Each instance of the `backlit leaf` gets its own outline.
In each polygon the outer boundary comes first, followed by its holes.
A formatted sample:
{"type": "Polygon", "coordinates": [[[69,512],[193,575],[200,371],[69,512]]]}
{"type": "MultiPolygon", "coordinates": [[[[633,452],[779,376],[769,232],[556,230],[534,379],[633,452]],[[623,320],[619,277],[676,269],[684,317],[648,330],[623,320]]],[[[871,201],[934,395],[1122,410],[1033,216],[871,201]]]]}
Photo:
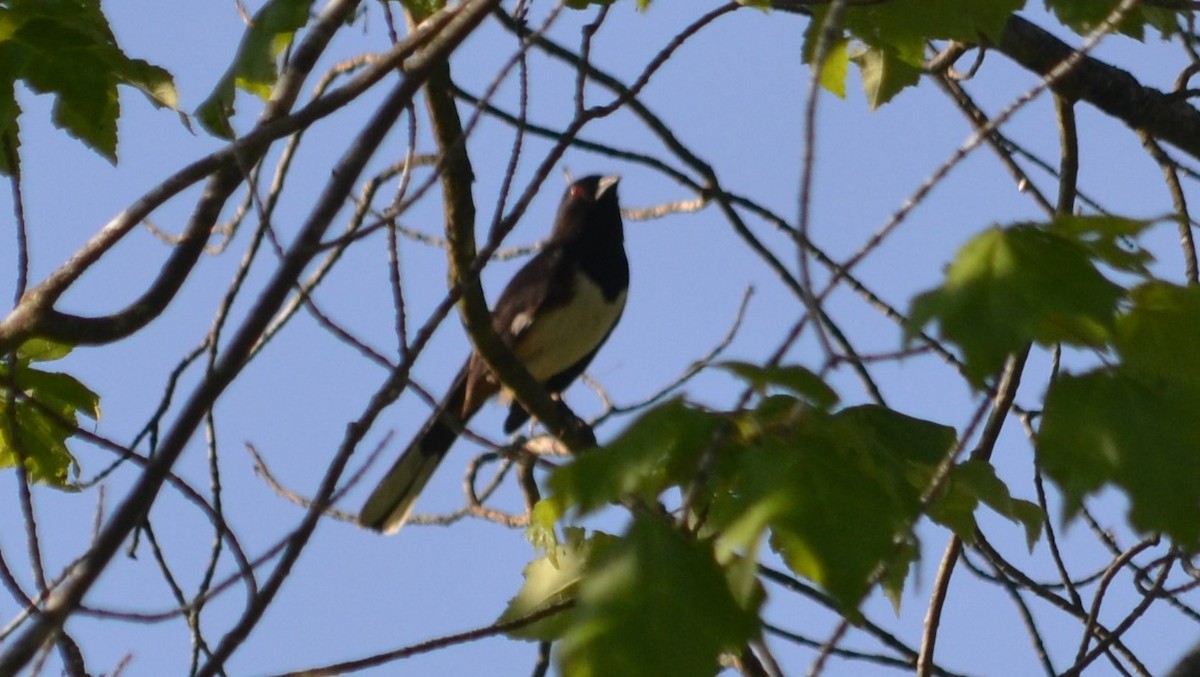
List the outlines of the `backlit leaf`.
{"type": "Polygon", "coordinates": [[[949,268],[943,286],[916,297],[910,310],[910,334],[932,321],[938,322],[940,336],[960,346],[965,358],[967,375],[977,387],[1000,368],[1007,356],[1033,341],[1047,346],[1060,342],[1074,345],[1102,347],[1112,338],[1117,302],[1123,297],[1123,290],[1099,273],[1081,246],[1030,224],[1004,228],[992,228],[975,237],[962,248],[949,268]]]}
{"type": "MultiPolygon", "coordinates": [[[[980,500],[996,512],[1024,527],[1027,545],[1031,550],[1040,537],[1044,516],[1039,506],[1035,503],[1015,498],[1011,494],[1006,484],[996,475],[993,467],[984,460],[968,460],[954,467],[952,471],[950,481],[954,490],[960,491],[971,498],[971,514],[980,500]]],[[[966,541],[971,543],[975,540],[973,527],[969,533],[964,534],[956,529],[956,533],[966,541]]],[[[974,527],[973,516],[969,523],[974,527]]]]}
{"type": "MultiPolygon", "coordinates": [[[[1046,6],[1051,9],[1061,22],[1081,35],[1085,35],[1101,28],[1104,22],[1118,5],[1120,0],[1046,0],[1046,6]]],[[[1164,35],[1170,35],[1170,15],[1179,15],[1164,8],[1135,7],[1126,13],[1123,19],[1117,25],[1118,32],[1139,40],[1143,39],[1143,28],[1148,22],[1162,31],[1164,35]]]]}
{"type": "Polygon", "coordinates": [[[74,377],[63,373],[42,371],[31,367],[31,363],[60,359],[70,352],[71,346],[40,339],[25,341],[16,351],[16,360],[11,363],[0,362],[0,468],[16,467],[22,460],[31,481],[67,488],[69,474],[76,461],[65,443],[75,433],[80,413],[96,421],[100,415],[100,397],[74,377]]]}
{"type": "Polygon", "coordinates": [[[726,574],[716,562],[710,545],[690,539],[661,520],[646,516],[635,517],[628,534],[606,551],[580,585],[575,621],[563,637],[559,648],[560,673],[577,677],[660,677],[664,675],[707,676],[718,673],[718,656],[724,651],[737,649],[758,632],[757,608],[744,608],[731,592],[726,574]]]}
{"type": "Polygon", "coordinates": [[[1075,215],[1056,216],[1049,226],[1049,231],[1072,240],[1084,247],[1092,258],[1116,269],[1144,276],[1149,276],[1148,264],[1154,261],[1152,254],[1140,246],[1134,239],[1152,225],[1155,221],[1134,219],[1110,215],[1079,216],[1075,215]]]}
{"type": "Polygon", "coordinates": [[[34,338],[26,341],[17,348],[17,358],[22,361],[29,362],[42,362],[60,359],[70,353],[73,347],[67,344],[50,341],[46,339],[34,338]]]}
{"type": "Polygon", "coordinates": [[[831,45],[818,77],[822,87],[840,98],[846,98],[846,84],[849,62],[849,40],[843,38],[836,41],[831,45]]]}
{"type": "Polygon", "coordinates": [[[269,0],[253,17],[231,65],[214,89],[196,111],[197,117],[206,130],[218,137],[230,139],[235,136],[229,121],[233,114],[236,89],[240,88],[264,99],[269,97],[277,77],[276,58],[291,42],[296,31],[307,24],[312,0],[269,0]]]}
{"type": "Polygon", "coordinates": [[[1165,532],[1188,551],[1200,548],[1200,433],[1200,388],[1188,382],[1157,382],[1152,386],[1117,367],[1079,375],[1063,374],[1049,387],[1036,452],[1045,471],[1064,492],[1064,512],[1069,518],[1078,512],[1085,497],[1111,484],[1122,488],[1130,500],[1130,524],[1146,533],[1165,532]]]}
{"type": "Polygon", "coordinates": [[[701,454],[712,441],[714,432],[722,420],[721,416],[689,406],[681,400],[674,400],[645,413],[611,442],[598,449],[579,456],[572,463],[557,470],[550,476],[548,483],[554,495],[584,513],[589,512],[629,496],[639,496],[652,499],[667,487],[690,479],[701,454]]]}
{"type": "Polygon", "coordinates": [[[75,378],[67,374],[29,369],[19,369],[15,379],[17,386],[33,399],[73,421],[75,411],[97,421],[100,415],[99,396],[75,378]]]}
{"type": "Polygon", "coordinates": [[[718,364],[716,366],[734,373],[760,391],[765,391],[770,387],[775,387],[798,395],[816,407],[823,409],[828,409],[835,405],[839,399],[837,393],[816,374],[804,367],[796,365],[772,366],[762,366],[744,362],[731,361],[718,364]]]}
{"type": "Polygon", "coordinates": [[[70,434],[69,430],[50,417],[26,403],[18,402],[15,409],[15,417],[8,412],[9,402],[0,401],[0,468],[16,467],[21,458],[31,481],[61,487],[66,485],[70,470],[75,461],[65,443],[70,434]]]}
{"type": "Polygon", "coordinates": [[[905,88],[918,83],[922,73],[919,67],[912,65],[898,56],[897,51],[890,46],[868,48],[850,58],[860,68],[862,79],[863,89],[871,109],[876,109],[889,101],[905,88]]]}
{"type": "Polygon", "coordinates": [[[1118,317],[1116,345],[1125,368],[1152,383],[1162,381],[1181,381],[1200,388],[1200,288],[1192,286],[1184,287],[1154,281],[1131,290],[1132,307],[1118,317]]]}
{"type": "MultiPolygon", "coordinates": [[[[54,95],[53,122],[111,161],[116,162],[117,122],[120,113],[117,85],[132,86],[145,94],[156,106],[177,107],[177,96],[171,76],[167,71],[141,60],[129,58],[119,47],[97,0],[12,0],[0,9],[0,137],[6,138],[15,152],[18,109],[13,94],[15,82],[21,81],[36,93],[54,95]]],[[[0,172],[11,172],[10,159],[6,154],[0,161],[0,172]]]]}
{"type": "MultiPolygon", "coordinates": [[[[524,584],[497,621],[503,623],[514,621],[546,608],[573,599],[590,561],[615,542],[615,537],[598,531],[586,538],[582,528],[566,528],[561,542],[550,552],[530,562],[523,571],[524,584]]],[[[560,613],[509,633],[513,637],[522,639],[551,640],[559,638],[572,621],[570,615],[574,610],[567,609],[560,613]]]]}

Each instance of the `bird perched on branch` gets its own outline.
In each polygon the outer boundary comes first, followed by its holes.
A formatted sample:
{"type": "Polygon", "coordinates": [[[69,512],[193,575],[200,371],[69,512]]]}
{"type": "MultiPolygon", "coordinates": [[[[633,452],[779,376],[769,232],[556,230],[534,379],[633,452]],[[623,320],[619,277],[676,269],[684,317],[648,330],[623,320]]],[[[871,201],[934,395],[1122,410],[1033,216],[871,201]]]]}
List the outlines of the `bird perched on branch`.
{"type": "MultiPolygon", "coordinates": [[[[562,392],[582,373],[616,326],[624,308],[629,278],[617,192],[618,176],[589,176],[570,183],[563,198],[549,238],[542,249],[517,272],[501,294],[492,311],[493,326],[499,337],[538,382],[552,395],[562,392]]],[[[464,427],[486,400],[501,392],[501,385],[474,350],[427,422],[370,495],[358,516],[361,525],[390,534],[403,526],[417,498],[464,427]]],[[[514,399],[503,428],[509,434],[529,419],[529,413],[514,399]]]]}

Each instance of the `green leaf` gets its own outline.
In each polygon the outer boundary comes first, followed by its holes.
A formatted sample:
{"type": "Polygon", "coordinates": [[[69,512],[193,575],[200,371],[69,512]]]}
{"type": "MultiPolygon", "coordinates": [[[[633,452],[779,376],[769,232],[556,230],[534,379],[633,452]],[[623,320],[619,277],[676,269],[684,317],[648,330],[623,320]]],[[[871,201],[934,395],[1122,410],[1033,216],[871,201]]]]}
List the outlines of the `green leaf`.
{"type": "MultiPolygon", "coordinates": [[[[818,43],[824,27],[824,9],[818,9],[809,22],[805,30],[801,46],[801,63],[808,65],[812,64],[815,58],[818,43]]],[[[844,31],[835,30],[833,38],[838,41],[843,41],[847,39],[844,31]]]]}
{"type": "Polygon", "coordinates": [[[931,321],[938,321],[940,336],[962,347],[968,376],[973,384],[980,387],[987,377],[999,370],[1007,356],[1033,341],[1047,346],[1059,342],[1075,345],[1102,347],[1112,338],[1116,306],[1124,291],[1101,275],[1080,245],[1031,225],[989,229],[966,244],[949,267],[943,286],[918,296],[911,306],[909,336],[931,321]]]}
{"type": "MultiPolygon", "coordinates": [[[[119,47],[97,0],[12,0],[0,9],[0,81],[0,134],[14,143],[18,110],[13,95],[13,84],[20,79],[35,93],[54,95],[53,122],[111,161],[116,162],[117,120],[119,114],[118,85],[132,86],[146,94],[156,106],[177,107],[177,96],[171,76],[163,69],[125,55],[119,47]]],[[[5,157],[0,171],[11,171],[9,159],[5,157]]]]}
{"type": "Polygon", "coordinates": [[[766,367],[746,362],[729,361],[714,365],[736,375],[762,393],[773,386],[798,395],[812,405],[821,409],[828,409],[836,405],[839,399],[837,393],[816,374],[804,367],[796,365],[766,367]]]}
{"type": "Polygon", "coordinates": [[[1086,249],[1090,257],[1119,270],[1149,277],[1150,273],[1147,266],[1155,260],[1152,254],[1136,243],[1134,239],[1153,224],[1154,220],[1140,220],[1108,215],[1086,216],[1063,215],[1055,217],[1048,228],[1050,232],[1074,241],[1086,249]]]}
{"type": "Polygon", "coordinates": [[[276,58],[291,42],[296,31],[307,24],[312,0],[269,0],[253,17],[231,65],[214,89],[196,111],[197,117],[206,130],[218,137],[232,139],[235,134],[228,121],[234,114],[235,91],[238,87],[265,100],[269,97],[277,78],[276,58]]]}
{"type": "Polygon", "coordinates": [[[1152,387],[1118,366],[1078,376],[1064,374],[1054,381],[1048,391],[1036,449],[1045,472],[1063,491],[1065,517],[1075,516],[1086,496],[1112,484],[1126,491],[1130,503],[1129,518],[1132,525],[1143,532],[1164,532],[1185,549],[1194,551],[1200,548],[1200,445],[1200,388],[1185,382],[1157,382],[1152,387]]]}
{"type": "Polygon", "coordinates": [[[913,563],[919,561],[920,553],[915,539],[895,543],[895,551],[891,556],[889,564],[885,566],[880,583],[883,592],[891,603],[895,612],[899,615],[905,585],[913,563]]]}
{"type": "Polygon", "coordinates": [[[915,463],[932,467],[940,463],[956,444],[956,432],[952,427],[909,416],[883,406],[875,405],[861,405],[842,410],[833,417],[832,422],[840,428],[839,434],[875,454],[906,463],[915,463]]]}
{"type": "MultiPolygon", "coordinates": [[[[1099,29],[1103,22],[1119,4],[1120,0],[1046,0],[1046,6],[1051,9],[1063,24],[1081,35],[1085,35],[1099,29]]],[[[1118,32],[1139,40],[1143,39],[1143,29],[1149,18],[1153,18],[1156,26],[1166,25],[1164,14],[1170,11],[1160,9],[1157,13],[1151,12],[1149,16],[1143,8],[1136,7],[1127,13],[1117,27],[1118,32]]]]}
{"type": "Polygon", "coordinates": [[[69,471],[76,462],[66,445],[66,440],[73,435],[80,413],[96,421],[100,415],[99,396],[70,375],[33,369],[29,365],[34,362],[57,360],[69,353],[71,346],[40,339],[31,339],[18,347],[15,364],[0,363],[0,468],[15,467],[21,458],[32,481],[66,487],[69,471]]]}
{"type": "Polygon", "coordinates": [[[729,556],[718,545],[714,550],[716,561],[723,567],[729,589],[735,601],[741,609],[752,610],[759,609],[767,597],[759,576],[758,548],[748,549],[744,554],[729,556]]]}
{"type": "MultiPolygon", "coordinates": [[[[1025,0],[889,0],[888,2],[852,3],[845,9],[837,49],[844,49],[848,38],[864,48],[849,59],[859,65],[869,105],[874,109],[889,101],[905,88],[918,84],[924,65],[926,46],[931,40],[957,40],[975,44],[983,37],[998,40],[1010,16],[1025,5],[1025,0]]],[[[813,6],[811,22],[805,33],[802,51],[804,62],[810,64],[828,12],[828,7],[813,6]]],[[[844,60],[840,54],[826,66],[834,70],[818,74],[822,85],[839,95],[844,95],[844,60]]]]}
{"type": "Polygon", "coordinates": [[[832,416],[812,410],[789,431],[774,429],[738,453],[729,453],[718,477],[732,495],[714,510],[711,517],[735,547],[751,546],[763,529],[771,529],[770,542],[794,572],[819,584],[851,615],[869,590],[872,577],[882,568],[902,581],[916,550],[902,546],[915,540],[911,529],[919,515],[921,487],[910,480],[909,467],[946,453],[953,442],[953,432],[940,426],[875,407],[858,408],[832,416]]]}
{"type": "MultiPolygon", "coordinates": [[[[919,69],[924,58],[924,46],[931,40],[957,40],[975,44],[983,36],[998,40],[1010,15],[1024,7],[1026,0],[889,0],[888,2],[852,3],[845,9],[843,27],[851,37],[872,48],[890,49],[893,55],[911,67],[919,69]]],[[[805,37],[805,53],[809,54],[827,14],[828,7],[813,6],[813,16],[805,37]]]]}
{"type": "MultiPolygon", "coordinates": [[[[933,522],[949,529],[962,540],[967,543],[974,543],[978,526],[975,515],[979,505],[978,495],[963,486],[952,471],[945,483],[941,492],[934,496],[928,507],[927,514],[933,522]]],[[[927,482],[928,478],[922,478],[927,482]]]]}
{"type": "Polygon", "coordinates": [[[1159,33],[1162,39],[1166,40],[1183,32],[1183,16],[1179,11],[1166,8],[1145,6],[1139,8],[1147,24],[1155,28],[1159,33]]]}
{"type": "Polygon", "coordinates": [[[872,45],[892,45],[924,43],[930,40],[957,40],[977,44],[982,36],[998,40],[1010,15],[1024,7],[1026,0],[891,0],[882,3],[866,3],[848,8],[845,15],[845,25],[852,35],[872,45]]]}
{"type": "MultiPolygon", "coordinates": [[[[582,528],[567,528],[564,532],[564,539],[551,551],[529,563],[523,571],[524,584],[496,622],[503,623],[514,621],[573,598],[589,564],[617,540],[614,536],[599,531],[586,538],[582,528]]],[[[559,639],[571,623],[573,610],[569,609],[509,633],[513,638],[547,641],[559,639]]]]}
{"type": "Polygon", "coordinates": [[[17,348],[17,359],[26,362],[41,362],[59,360],[71,352],[74,346],[39,338],[34,338],[26,341],[17,348]]]}
{"type": "Polygon", "coordinates": [[[840,98],[846,98],[846,82],[850,60],[849,55],[850,40],[843,38],[834,42],[830,47],[824,63],[819,74],[819,81],[822,87],[840,98]]]}
{"type": "Polygon", "coordinates": [[[124,84],[131,86],[139,90],[153,103],[157,106],[177,110],[179,105],[178,96],[172,77],[168,71],[140,59],[130,59],[122,71],[124,84]]]}
{"type": "MultiPolygon", "coordinates": [[[[1044,515],[1036,503],[1015,498],[1010,493],[1007,485],[996,475],[993,467],[984,460],[968,460],[956,466],[952,471],[951,482],[955,488],[960,489],[972,499],[972,504],[981,501],[996,512],[1025,528],[1027,546],[1032,549],[1040,538],[1044,515]]],[[[974,528],[968,536],[956,531],[966,542],[974,542],[974,528]]]]}
{"type": "Polygon", "coordinates": [[[561,641],[559,653],[560,673],[574,677],[660,677],[664,675],[713,675],[719,670],[718,657],[722,651],[737,649],[760,631],[756,610],[742,607],[732,593],[724,570],[715,562],[712,549],[707,543],[693,541],[668,525],[649,516],[637,516],[625,538],[610,546],[581,583],[573,622],[561,641]]]}
{"type": "Polygon", "coordinates": [[[1125,369],[1137,374],[1149,383],[1164,381],[1176,381],[1200,388],[1200,288],[1177,286],[1161,282],[1152,282],[1131,290],[1132,307],[1117,318],[1116,347],[1122,358],[1125,369]]]}
{"type": "Polygon", "coordinates": [[[905,484],[889,480],[872,460],[835,446],[815,450],[781,449],[753,456],[761,463],[749,469],[757,490],[763,492],[761,500],[774,505],[775,511],[770,520],[772,547],[780,553],[792,571],[817,583],[839,602],[844,612],[853,613],[867,593],[872,575],[894,555],[896,539],[915,518],[918,510],[918,495],[905,484]],[[852,533],[845,528],[848,524],[855,525],[852,533]]]}
{"type": "Polygon", "coordinates": [[[579,456],[569,465],[559,468],[550,476],[548,484],[555,497],[585,514],[611,503],[630,496],[640,496],[651,500],[668,487],[690,479],[702,453],[712,441],[717,427],[724,420],[718,415],[691,407],[677,398],[655,408],[641,416],[614,440],[602,448],[579,456]]]}
{"type": "Polygon", "coordinates": [[[20,459],[24,457],[24,466],[31,481],[62,487],[66,485],[70,469],[75,461],[64,443],[70,432],[46,415],[25,403],[18,402],[15,411],[15,427],[6,401],[0,400],[0,468],[16,467],[20,459]]]}
{"type": "Polygon", "coordinates": [[[419,22],[441,9],[445,6],[445,0],[402,0],[402,4],[415,20],[419,22]]]}
{"type": "MultiPolygon", "coordinates": [[[[69,472],[75,461],[64,442],[72,433],[76,420],[75,409],[60,402],[38,400],[40,404],[51,411],[46,411],[23,400],[16,400],[15,410],[9,410],[11,404],[4,387],[0,387],[0,468],[15,467],[20,459],[24,458],[24,466],[32,481],[62,487],[66,485],[69,472]]],[[[14,380],[19,384],[46,374],[34,370],[18,367],[14,380]]],[[[4,370],[0,370],[0,377],[6,377],[4,370]]]]}
{"type": "Polygon", "coordinates": [[[66,419],[73,422],[75,413],[80,413],[94,420],[98,420],[100,416],[99,396],[73,377],[67,374],[29,369],[18,369],[15,377],[16,385],[34,400],[57,412],[66,419]]]}
{"type": "Polygon", "coordinates": [[[922,72],[920,68],[912,65],[898,55],[897,51],[890,46],[868,48],[850,58],[860,69],[864,90],[870,107],[873,111],[888,102],[906,87],[914,86],[919,82],[922,72]]]}
{"type": "Polygon", "coordinates": [[[530,524],[526,531],[526,537],[534,548],[552,556],[558,543],[555,527],[558,521],[562,516],[566,509],[562,500],[557,497],[550,497],[538,501],[531,512],[530,519],[530,524]]]}
{"type": "Polygon", "coordinates": [[[809,408],[789,417],[778,414],[775,402],[766,401],[747,414],[755,423],[743,425],[757,432],[743,437],[741,446],[727,449],[720,455],[710,483],[716,488],[707,523],[720,537],[721,552],[753,551],[764,532],[771,531],[770,543],[793,571],[825,588],[840,604],[843,612],[854,615],[874,576],[882,570],[886,592],[897,598],[917,552],[913,527],[920,514],[920,499],[936,466],[955,445],[954,429],[874,405],[858,406],[831,415],[809,408]]]}

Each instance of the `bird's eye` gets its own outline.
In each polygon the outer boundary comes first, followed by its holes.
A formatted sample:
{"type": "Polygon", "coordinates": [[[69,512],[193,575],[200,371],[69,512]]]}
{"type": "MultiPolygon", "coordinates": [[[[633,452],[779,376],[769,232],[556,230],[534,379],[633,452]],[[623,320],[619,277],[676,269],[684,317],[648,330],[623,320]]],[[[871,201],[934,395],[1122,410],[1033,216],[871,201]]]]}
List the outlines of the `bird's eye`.
{"type": "Polygon", "coordinates": [[[576,184],[569,187],[569,194],[572,199],[585,199],[588,195],[586,189],[582,185],[576,184]]]}

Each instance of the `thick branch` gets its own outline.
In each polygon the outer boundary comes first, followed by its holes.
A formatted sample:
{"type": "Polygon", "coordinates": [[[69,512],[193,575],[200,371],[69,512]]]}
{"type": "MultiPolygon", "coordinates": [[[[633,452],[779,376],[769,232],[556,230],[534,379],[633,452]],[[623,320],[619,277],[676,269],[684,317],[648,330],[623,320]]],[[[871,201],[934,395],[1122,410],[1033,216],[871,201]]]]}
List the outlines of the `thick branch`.
{"type": "MultiPolygon", "coordinates": [[[[1086,55],[1066,76],[1058,79],[1050,89],[1067,98],[1086,101],[1132,128],[1168,142],[1200,160],[1200,113],[1181,96],[1176,96],[1144,85],[1128,72],[1086,55]]],[[[998,44],[992,46],[1024,68],[1045,77],[1060,63],[1074,53],[1075,49],[1026,19],[1013,15],[1009,20],[998,44]]],[[[811,4],[825,4],[812,0],[770,0],[772,9],[808,15],[811,4]]],[[[1146,2],[1158,6],[1196,10],[1195,4],[1167,2],[1146,2]]],[[[850,5],[873,4],[881,0],[857,0],[850,5]]]]}
{"type": "MultiPolygon", "coordinates": [[[[1132,128],[1168,142],[1200,160],[1200,113],[1182,97],[1174,96],[1144,85],[1128,72],[1091,57],[1083,57],[1069,73],[1058,79],[1051,89],[1064,97],[1088,102],[1132,128]]],[[[1041,75],[1046,75],[1074,52],[1073,48],[1034,24],[1018,16],[1013,16],[1009,20],[1001,39],[994,47],[1023,67],[1041,75]]]]}

